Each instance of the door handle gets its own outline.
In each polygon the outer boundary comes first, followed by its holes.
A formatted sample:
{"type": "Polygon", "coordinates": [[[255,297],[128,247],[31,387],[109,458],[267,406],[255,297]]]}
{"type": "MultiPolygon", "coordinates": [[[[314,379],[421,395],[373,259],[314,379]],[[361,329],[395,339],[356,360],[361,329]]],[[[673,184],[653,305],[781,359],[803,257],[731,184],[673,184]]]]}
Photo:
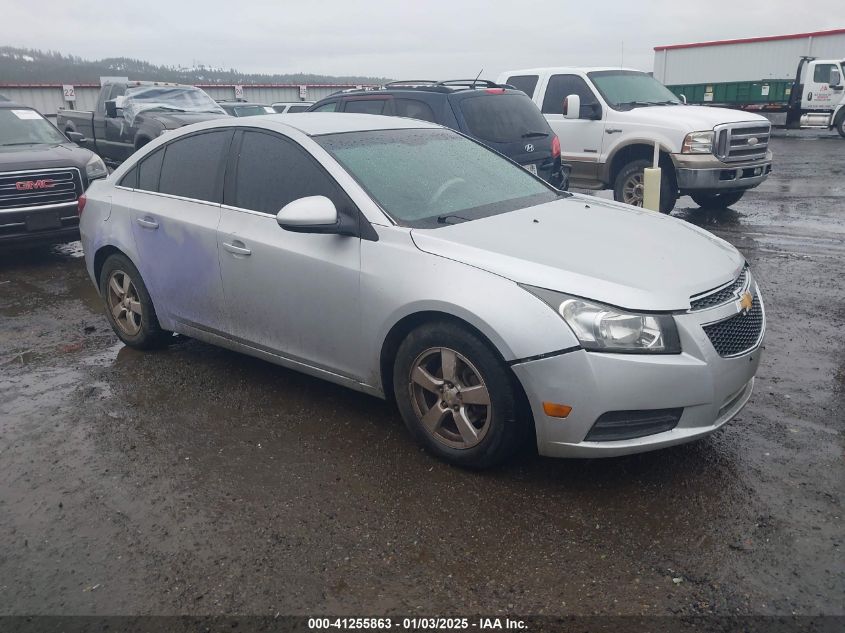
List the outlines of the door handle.
{"type": "Polygon", "coordinates": [[[244,243],[236,240],[231,243],[223,243],[224,248],[229,252],[236,255],[247,256],[251,255],[251,250],[245,247],[244,243]]]}
{"type": "Polygon", "coordinates": [[[605,130],[606,135],[607,134],[611,134],[620,133],[624,130],[621,129],[609,128],[605,130]]]}
{"type": "Polygon", "coordinates": [[[155,220],[149,217],[140,217],[135,221],[141,226],[145,228],[152,229],[156,229],[160,226],[155,220]]]}

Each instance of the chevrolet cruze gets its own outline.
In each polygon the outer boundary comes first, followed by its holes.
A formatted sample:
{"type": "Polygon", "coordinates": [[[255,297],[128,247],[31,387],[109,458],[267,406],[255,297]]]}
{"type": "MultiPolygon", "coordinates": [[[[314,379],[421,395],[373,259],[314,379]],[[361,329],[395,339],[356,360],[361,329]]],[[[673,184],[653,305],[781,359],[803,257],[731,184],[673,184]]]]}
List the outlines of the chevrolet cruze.
{"type": "Polygon", "coordinates": [[[372,115],[311,113],[296,117],[269,116],[211,121],[184,128],[151,142],[86,194],[80,225],[88,272],[99,290],[115,333],[125,344],[142,349],[165,345],[175,332],[255,356],[379,397],[394,399],[412,435],[438,457],[456,464],[482,468],[506,460],[525,438],[535,436],[540,454],[565,457],[615,456],[666,447],[708,435],[729,421],[750,398],[765,330],[764,308],[758,287],[742,255],[725,241],[682,221],[634,207],[558,191],[509,160],[454,131],[426,122],[372,115]]]}

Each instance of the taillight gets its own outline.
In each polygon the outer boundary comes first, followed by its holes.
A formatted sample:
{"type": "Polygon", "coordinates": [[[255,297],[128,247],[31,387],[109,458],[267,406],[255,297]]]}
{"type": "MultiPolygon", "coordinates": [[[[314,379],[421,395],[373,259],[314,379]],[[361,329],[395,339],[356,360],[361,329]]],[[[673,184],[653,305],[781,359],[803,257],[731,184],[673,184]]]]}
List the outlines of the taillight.
{"type": "Polygon", "coordinates": [[[485,90],[487,91],[485,92],[492,94],[504,94],[505,90],[502,88],[489,88],[485,90]]]}
{"type": "Polygon", "coordinates": [[[555,158],[559,157],[561,154],[561,147],[559,137],[555,135],[552,141],[552,157],[555,158]]]}
{"type": "Polygon", "coordinates": [[[86,195],[82,194],[78,199],[78,215],[81,217],[82,214],[87,201],[86,195]]]}

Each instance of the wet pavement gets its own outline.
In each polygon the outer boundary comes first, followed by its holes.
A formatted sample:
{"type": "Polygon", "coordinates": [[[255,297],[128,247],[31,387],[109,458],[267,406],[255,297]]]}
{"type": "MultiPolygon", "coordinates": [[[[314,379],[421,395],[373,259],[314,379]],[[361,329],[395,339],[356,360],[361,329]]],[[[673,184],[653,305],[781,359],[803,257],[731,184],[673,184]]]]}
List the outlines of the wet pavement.
{"type": "Polygon", "coordinates": [[[527,453],[500,470],[478,474],[449,467],[429,457],[412,443],[392,405],[238,354],[182,338],[164,351],[143,354],[123,347],[110,331],[76,245],[0,256],[0,614],[476,614],[844,614],[843,505],[843,433],[845,414],[845,142],[819,135],[774,139],[775,172],[765,184],[727,211],[702,213],[683,197],[674,215],[714,231],[740,248],[750,261],[766,299],[769,328],[756,390],[747,408],[727,427],[702,442],[639,456],[591,461],[551,460],[527,453]]]}

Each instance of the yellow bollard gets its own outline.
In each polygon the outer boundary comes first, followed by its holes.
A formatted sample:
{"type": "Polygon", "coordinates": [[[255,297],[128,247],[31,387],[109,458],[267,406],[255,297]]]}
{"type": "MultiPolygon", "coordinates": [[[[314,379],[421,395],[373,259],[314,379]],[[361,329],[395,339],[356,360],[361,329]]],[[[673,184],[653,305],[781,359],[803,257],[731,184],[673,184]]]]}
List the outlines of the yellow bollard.
{"type": "Polygon", "coordinates": [[[655,211],[660,211],[661,171],[659,164],[659,144],[655,142],[652,168],[645,168],[643,176],[643,208],[655,211]]]}
{"type": "Polygon", "coordinates": [[[660,206],[661,170],[659,167],[655,168],[645,168],[643,178],[644,187],[643,198],[643,208],[659,212],[660,206]]]}

